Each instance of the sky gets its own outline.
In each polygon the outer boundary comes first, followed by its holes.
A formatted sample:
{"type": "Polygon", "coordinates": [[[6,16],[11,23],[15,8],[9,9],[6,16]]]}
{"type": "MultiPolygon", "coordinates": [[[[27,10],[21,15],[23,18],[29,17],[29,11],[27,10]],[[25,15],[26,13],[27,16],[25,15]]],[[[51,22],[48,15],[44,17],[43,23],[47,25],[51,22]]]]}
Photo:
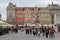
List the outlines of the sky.
{"type": "Polygon", "coordinates": [[[60,3],[60,0],[0,0],[0,13],[2,16],[2,20],[6,20],[6,9],[9,3],[12,2],[14,5],[15,3],[17,7],[20,6],[18,7],[23,6],[25,6],[23,7],[28,6],[28,7],[31,6],[33,7],[36,6],[42,7],[40,6],[46,7],[47,5],[52,3],[53,2],[55,4],[59,4],[60,5],[59,1],[60,3]]]}

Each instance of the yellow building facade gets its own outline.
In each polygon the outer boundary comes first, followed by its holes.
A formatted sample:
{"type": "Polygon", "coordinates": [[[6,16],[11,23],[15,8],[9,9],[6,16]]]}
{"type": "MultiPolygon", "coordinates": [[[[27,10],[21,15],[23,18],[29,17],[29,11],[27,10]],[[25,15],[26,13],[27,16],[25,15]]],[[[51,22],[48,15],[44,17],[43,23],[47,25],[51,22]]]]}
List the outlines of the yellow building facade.
{"type": "Polygon", "coordinates": [[[27,26],[30,22],[31,24],[32,16],[32,11],[27,8],[24,12],[24,18],[25,16],[24,20],[24,24],[27,24],[27,26]]]}

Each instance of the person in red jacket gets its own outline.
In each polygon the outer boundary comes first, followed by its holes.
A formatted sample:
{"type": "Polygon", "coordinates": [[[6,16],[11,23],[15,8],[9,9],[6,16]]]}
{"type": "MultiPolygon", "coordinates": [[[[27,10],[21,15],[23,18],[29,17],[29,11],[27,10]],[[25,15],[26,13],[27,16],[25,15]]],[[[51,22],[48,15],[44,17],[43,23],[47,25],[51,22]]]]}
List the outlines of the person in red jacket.
{"type": "Polygon", "coordinates": [[[54,32],[55,32],[53,28],[52,28],[50,29],[49,30],[49,37],[53,38],[54,37],[55,39],[54,32]]]}

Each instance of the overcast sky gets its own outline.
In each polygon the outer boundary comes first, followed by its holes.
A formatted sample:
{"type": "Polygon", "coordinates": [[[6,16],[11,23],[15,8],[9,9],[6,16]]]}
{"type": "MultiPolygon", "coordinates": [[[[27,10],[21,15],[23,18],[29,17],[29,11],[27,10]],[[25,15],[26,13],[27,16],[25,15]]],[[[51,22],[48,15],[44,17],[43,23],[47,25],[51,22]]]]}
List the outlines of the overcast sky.
{"type": "Polygon", "coordinates": [[[60,5],[59,1],[60,3],[60,0],[0,0],[0,12],[2,15],[2,19],[5,20],[6,20],[6,8],[11,1],[13,4],[16,4],[16,6],[36,6],[34,5],[39,6],[47,6],[47,5],[52,3],[53,2],[55,4],[59,4],[60,5]]]}

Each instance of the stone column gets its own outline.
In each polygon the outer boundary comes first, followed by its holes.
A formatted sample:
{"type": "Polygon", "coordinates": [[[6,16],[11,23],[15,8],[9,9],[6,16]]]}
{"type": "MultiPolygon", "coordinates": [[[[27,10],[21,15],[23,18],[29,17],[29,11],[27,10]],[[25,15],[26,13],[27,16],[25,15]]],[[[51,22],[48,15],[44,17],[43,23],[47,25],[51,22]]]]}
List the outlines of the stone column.
{"type": "Polygon", "coordinates": [[[53,26],[56,32],[58,32],[58,29],[56,23],[56,14],[54,14],[54,25],[53,26]]]}

